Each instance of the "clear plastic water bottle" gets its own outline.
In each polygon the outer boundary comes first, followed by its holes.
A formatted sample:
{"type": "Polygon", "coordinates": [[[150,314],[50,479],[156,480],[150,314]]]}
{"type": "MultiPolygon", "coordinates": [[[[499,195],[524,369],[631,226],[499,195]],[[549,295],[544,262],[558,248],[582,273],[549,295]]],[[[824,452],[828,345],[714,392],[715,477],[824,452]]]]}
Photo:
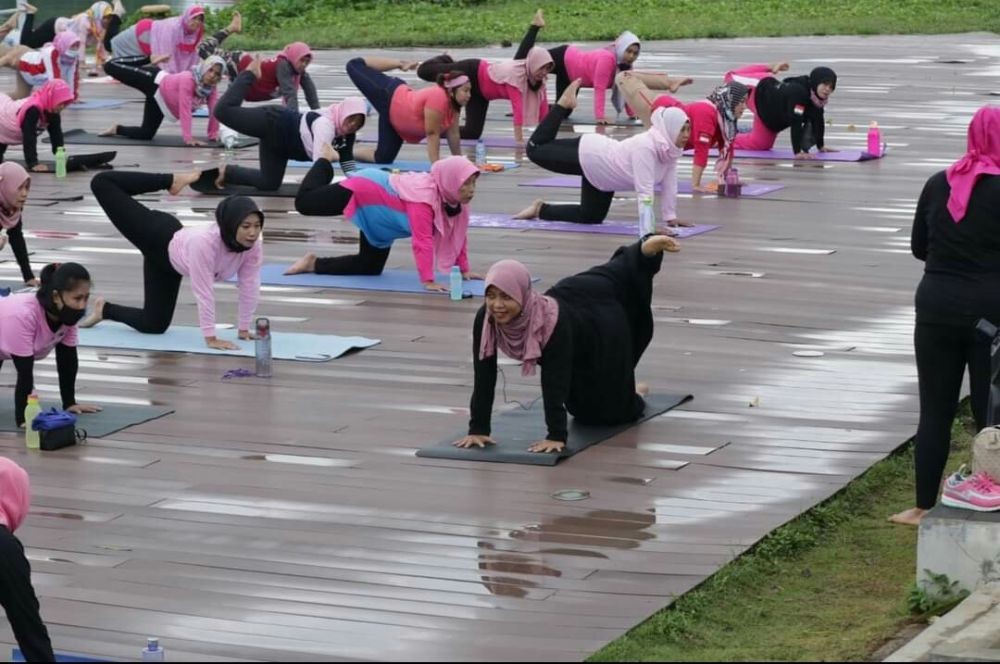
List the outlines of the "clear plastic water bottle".
{"type": "Polygon", "coordinates": [[[737,167],[730,167],[726,172],[725,176],[724,195],[728,197],[740,197],[740,186],[739,173],[737,167]]]}
{"type": "Polygon", "coordinates": [[[653,196],[646,195],[639,198],[639,238],[656,233],[656,228],[655,215],[653,207],[653,196]]]}
{"type": "Polygon", "coordinates": [[[25,424],[25,440],[26,448],[36,450],[40,448],[40,433],[32,428],[32,423],[34,419],[41,411],[41,407],[37,393],[31,393],[28,398],[24,412],[25,424]]]}
{"type": "Polygon", "coordinates": [[[882,154],[882,144],[880,130],[876,121],[872,121],[870,124],[867,136],[867,152],[876,157],[880,157],[882,154]]]}
{"type": "Polygon", "coordinates": [[[272,361],[271,332],[269,319],[265,317],[258,317],[255,322],[256,332],[255,350],[256,372],[257,377],[268,378],[272,376],[272,361]]]}
{"type": "Polygon", "coordinates": [[[224,148],[224,163],[228,164],[232,162],[235,156],[235,147],[239,137],[239,133],[225,125],[220,125],[219,136],[224,148]]]}
{"type": "Polygon", "coordinates": [[[485,142],[483,139],[479,139],[476,144],[475,153],[475,163],[480,168],[486,165],[487,161],[487,152],[485,142]]]}
{"type": "Polygon", "coordinates": [[[67,157],[65,147],[60,147],[56,148],[55,159],[55,174],[57,178],[65,178],[67,174],[67,157]]]}
{"type": "Polygon", "coordinates": [[[458,300],[462,300],[463,282],[462,274],[460,268],[457,266],[452,266],[449,277],[450,277],[450,300],[458,300]]]}
{"type": "Polygon", "coordinates": [[[158,638],[148,637],[146,646],[142,651],[142,662],[165,662],[165,650],[159,646],[158,638]]]}

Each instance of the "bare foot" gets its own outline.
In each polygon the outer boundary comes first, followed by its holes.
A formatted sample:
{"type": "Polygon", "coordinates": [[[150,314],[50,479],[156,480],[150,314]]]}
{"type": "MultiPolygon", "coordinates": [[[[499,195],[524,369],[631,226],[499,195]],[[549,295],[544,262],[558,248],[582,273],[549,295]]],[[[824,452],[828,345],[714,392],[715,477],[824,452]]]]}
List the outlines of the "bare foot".
{"type": "Polygon", "coordinates": [[[99,133],[98,136],[112,136],[116,135],[118,129],[118,125],[116,124],[105,130],[99,133]]]}
{"type": "Polygon", "coordinates": [[[651,257],[664,251],[673,252],[680,251],[680,245],[674,238],[663,235],[652,235],[642,242],[641,249],[644,256],[651,257]]]}
{"type": "Polygon", "coordinates": [[[222,164],[219,168],[219,174],[214,183],[217,189],[223,189],[225,186],[225,177],[226,165],[222,164]]]}
{"type": "Polygon", "coordinates": [[[543,9],[539,8],[534,15],[530,25],[535,26],[542,28],[546,25],[545,24],[543,13],[543,9]]]}
{"type": "Polygon", "coordinates": [[[226,29],[229,34],[234,34],[242,32],[242,19],[241,15],[238,11],[234,11],[230,22],[226,29]]]}
{"type": "Polygon", "coordinates": [[[557,102],[558,105],[570,110],[575,109],[577,105],[577,95],[582,82],[581,79],[577,79],[569,84],[560,97],[557,102]]]}
{"type": "Polygon", "coordinates": [[[246,70],[251,72],[255,78],[259,79],[262,74],[262,61],[260,55],[255,55],[248,65],[246,70]]]}
{"type": "Polygon", "coordinates": [[[914,507],[890,516],[888,520],[893,523],[904,525],[918,526],[920,523],[927,510],[914,507]]]}
{"type": "Polygon", "coordinates": [[[692,84],[695,80],[691,77],[686,77],[682,78],[674,78],[668,79],[668,88],[671,93],[676,93],[680,87],[692,84]]]}
{"type": "Polygon", "coordinates": [[[4,30],[8,31],[12,30],[16,27],[20,12],[15,11],[0,27],[0,30],[4,30]]]}
{"type": "Polygon", "coordinates": [[[537,218],[540,212],[541,207],[544,203],[543,199],[536,199],[530,206],[517,213],[511,218],[521,220],[528,220],[537,218]]]}
{"type": "Polygon", "coordinates": [[[24,2],[23,7],[24,11],[29,14],[33,14],[37,13],[38,9],[34,6],[24,2]]]}
{"type": "Polygon", "coordinates": [[[168,54],[161,54],[159,55],[155,55],[150,58],[150,66],[157,66],[170,60],[171,56],[168,54]]]}
{"type": "Polygon", "coordinates": [[[317,258],[316,254],[312,253],[308,253],[291,265],[284,273],[286,275],[291,275],[303,273],[311,273],[315,271],[315,266],[317,258]]]}
{"type": "Polygon", "coordinates": [[[178,195],[184,188],[197,181],[201,175],[201,171],[196,171],[185,173],[177,173],[173,174],[173,181],[168,190],[171,195],[178,195]]]}
{"type": "Polygon", "coordinates": [[[636,383],[635,390],[638,395],[644,397],[648,396],[650,392],[650,388],[648,384],[644,382],[636,383]]]}
{"type": "Polygon", "coordinates": [[[675,227],[693,227],[697,224],[688,220],[676,219],[666,223],[668,226],[675,227]]]}
{"type": "Polygon", "coordinates": [[[105,304],[105,299],[102,297],[97,297],[94,301],[92,311],[83,319],[78,324],[78,328],[88,328],[92,327],[103,320],[103,311],[105,304]]]}
{"type": "Polygon", "coordinates": [[[124,18],[127,12],[122,0],[114,0],[113,7],[113,13],[117,15],[121,18],[124,18]]]}
{"type": "Polygon", "coordinates": [[[781,62],[775,63],[770,66],[771,72],[776,75],[780,73],[788,70],[790,66],[788,62],[783,61],[781,62]]]}

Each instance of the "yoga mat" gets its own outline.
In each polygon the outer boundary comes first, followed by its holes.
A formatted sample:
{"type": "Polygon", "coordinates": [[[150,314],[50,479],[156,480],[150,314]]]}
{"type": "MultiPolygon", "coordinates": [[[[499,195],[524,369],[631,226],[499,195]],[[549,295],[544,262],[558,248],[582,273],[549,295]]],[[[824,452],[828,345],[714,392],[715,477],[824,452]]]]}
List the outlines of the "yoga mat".
{"type": "MultiPolygon", "coordinates": [[[[882,158],[865,151],[855,150],[841,150],[834,152],[816,152],[812,153],[816,161],[843,162],[852,162],[873,160],[882,158]]],[[[794,160],[794,152],[790,149],[776,149],[761,151],[736,149],[735,157],[740,158],[778,160],[794,160]]],[[[718,149],[710,149],[710,156],[718,156],[718,149]]],[[[684,156],[693,156],[694,150],[685,150],[684,156]]]]}
{"type": "Polygon", "coordinates": [[[191,185],[192,189],[205,195],[224,196],[235,194],[262,197],[282,197],[293,198],[297,195],[300,185],[296,183],[282,183],[277,190],[267,191],[244,185],[227,185],[222,189],[216,188],[214,182],[220,172],[216,167],[203,171],[200,179],[191,185]]]}
{"type": "MultiPolygon", "coordinates": [[[[357,162],[358,169],[371,168],[376,168],[389,171],[396,169],[403,171],[430,172],[432,164],[428,161],[416,160],[399,160],[389,164],[385,164],[362,162],[357,162]]],[[[314,162],[306,161],[289,161],[288,166],[292,168],[311,168],[314,162]]],[[[519,167],[518,163],[510,161],[501,161],[498,160],[489,162],[503,165],[505,170],[500,173],[519,167]]],[[[492,172],[483,170],[483,174],[488,174],[492,172]]]]}
{"type": "Polygon", "coordinates": [[[70,104],[66,110],[100,110],[117,108],[130,102],[132,100],[116,99],[93,99],[70,104]]]}
{"type": "MultiPolygon", "coordinates": [[[[580,176],[552,176],[519,183],[519,186],[578,188],[582,185],[580,176]]],[[[784,188],[782,184],[744,183],[742,189],[742,197],[755,197],[765,195],[784,188]]],[[[689,194],[693,192],[690,182],[678,182],[678,193],[689,194]]]]}
{"type": "MultiPolygon", "coordinates": [[[[160,134],[149,140],[140,140],[128,138],[121,136],[110,136],[102,137],[82,129],[74,129],[64,132],[65,144],[98,145],[149,145],[163,147],[185,148],[190,147],[185,144],[182,136],[178,135],[160,134]]],[[[257,145],[258,139],[251,137],[240,137],[235,144],[236,149],[257,145]]],[[[206,143],[206,147],[222,147],[221,142],[208,142],[198,138],[206,143]]],[[[44,138],[43,142],[49,142],[49,138],[44,138]]]]}
{"type": "Polygon", "coordinates": [[[431,446],[420,449],[416,452],[417,457],[470,461],[477,461],[549,466],[554,466],[561,460],[625,431],[635,425],[659,415],[691,399],[691,395],[653,394],[646,398],[646,408],[644,413],[636,422],[612,426],[587,425],[576,422],[573,416],[569,418],[567,445],[562,453],[534,453],[526,451],[529,446],[545,437],[546,429],[542,399],[538,400],[530,410],[518,409],[495,414],[492,421],[492,438],[498,443],[482,448],[456,448],[453,443],[463,437],[463,433],[431,446]]]}
{"type": "MultiPolygon", "coordinates": [[[[89,438],[103,437],[131,426],[152,420],[174,412],[171,408],[114,404],[100,404],[104,409],[98,413],[77,415],[77,428],[86,430],[89,438]]],[[[15,426],[13,399],[8,394],[0,399],[0,432],[16,432],[23,431],[15,426]]],[[[43,410],[53,406],[60,407],[62,401],[52,400],[42,403],[43,410]]]]}
{"type": "MultiPolygon", "coordinates": [[[[111,661],[83,655],[76,655],[59,652],[54,652],[56,662],[74,663],[95,662],[107,662],[111,661]]],[[[12,651],[12,662],[27,662],[20,648],[15,647],[12,651]]]]}
{"type": "MultiPolygon", "coordinates": [[[[633,236],[638,237],[638,222],[607,220],[600,224],[581,224],[561,221],[529,220],[516,220],[505,214],[499,214],[479,213],[470,215],[470,227],[530,230],[546,230],[551,231],[633,236]]],[[[683,239],[718,229],[719,225],[698,224],[692,227],[670,227],[677,233],[671,237],[683,239]]]]}
{"type": "MultiPolygon", "coordinates": [[[[79,345],[90,347],[109,347],[138,350],[184,352],[209,355],[251,357],[255,355],[253,341],[238,341],[235,329],[223,334],[223,338],[236,343],[241,347],[237,350],[218,350],[207,347],[200,327],[172,326],[163,334],[142,334],[123,324],[111,321],[104,321],[96,326],[79,330],[79,345]]],[[[361,337],[342,337],[333,335],[287,332],[273,330],[272,357],[276,359],[321,362],[332,360],[355,348],[363,349],[379,344],[380,340],[361,337]]]]}
{"type": "MultiPolygon", "coordinates": [[[[114,160],[117,155],[117,151],[109,151],[107,152],[72,155],[67,155],[67,172],[80,172],[97,168],[102,168],[106,169],[111,168],[110,162],[114,160]]],[[[49,172],[54,174],[55,170],[55,162],[52,160],[40,160],[39,163],[44,164],[49,168],[49,172]]],[[[13,160],[26,168],[26,163],[22,160],[13,160]]]]}
{"type": "MultiPolygon", "coordinates": [[[[484,136],[482,139],[487,148],[504,148],[513,149],[522,146],[516,142],[513,136],[484,136]]],[[[360,136],[355,139],[359,142],[372,143],[377,143],[377,136],[360,136]]],[[[475,147],[479,139],[461,139],[461,145],[464,147],[475,147]]],[[[442,146],[447,146],[446,140],[442,139],[442,146]]],[[[425,144],[427,139],[423,139],[420,144],[425,144]]]]}
{"type": "MultiPolygon", "coordinates": [[[[447,297],[450,293],[426,291],[416,270],[388,269],[378,276],[358,275],[332,275],[309,273],[290,275],[283,274],[288,264],[272,264],[262,265],[261,278],[263,284],[379,291],[414,293],[443,296],[447,297]]],[[[480,280],[463,281],[463,291],[474,297],[484,297],[484,282],[480,280]]],[[[437,275],[438,283],[448,285],[448,275],[437,275]]]]}

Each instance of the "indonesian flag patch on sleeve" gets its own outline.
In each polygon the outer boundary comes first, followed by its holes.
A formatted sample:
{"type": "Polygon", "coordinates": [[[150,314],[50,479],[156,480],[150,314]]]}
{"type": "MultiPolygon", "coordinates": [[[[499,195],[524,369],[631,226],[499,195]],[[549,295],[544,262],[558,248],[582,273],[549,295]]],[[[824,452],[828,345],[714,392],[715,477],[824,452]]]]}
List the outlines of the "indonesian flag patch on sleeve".
{"type": "Polygon", "coordinates": [[[801,104],[796,104],[794,107],[794,113],[797,115],[803,115],[805,111],[805,105],[801,104]]]}
{"type": "Polygon", "coordinates": [[[711,144],[712,138],[710,134],[701,132],[699,134],[699,142],[706,144],[711,144]]]}

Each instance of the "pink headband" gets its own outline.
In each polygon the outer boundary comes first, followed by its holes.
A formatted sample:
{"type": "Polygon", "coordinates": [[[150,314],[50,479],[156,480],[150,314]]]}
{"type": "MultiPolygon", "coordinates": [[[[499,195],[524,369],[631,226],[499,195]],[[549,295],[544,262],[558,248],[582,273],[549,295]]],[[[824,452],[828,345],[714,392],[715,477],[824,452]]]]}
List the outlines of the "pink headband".
{"type": "Polygon", "coordinates": [[[453,79],[444,81],[443,86],[447,89],[453,89],[461,86],[470,81],[469,77],[465,75],[462,75],[453,79]]]}

